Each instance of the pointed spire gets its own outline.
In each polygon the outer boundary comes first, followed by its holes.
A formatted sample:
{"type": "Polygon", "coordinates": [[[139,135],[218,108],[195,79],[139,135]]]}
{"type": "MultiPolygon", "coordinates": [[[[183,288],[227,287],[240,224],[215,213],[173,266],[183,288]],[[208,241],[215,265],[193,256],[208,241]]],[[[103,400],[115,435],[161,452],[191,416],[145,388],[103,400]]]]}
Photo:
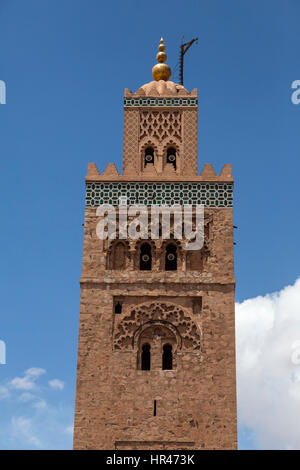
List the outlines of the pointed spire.
{"type": "Polygon", "coordinates": [[[167,54],[163,51],[165,51],[165,47],[163,38],[161,38],[158,48],[159,51],[156,57],[158,64],[155,65],[152,70],[152,74],[153,78],[157,81],[162,80],[167,81],[170,79],[171,75],[171,71],[170,67],[166,64],[165,63],[167,59],[167,54]]]}

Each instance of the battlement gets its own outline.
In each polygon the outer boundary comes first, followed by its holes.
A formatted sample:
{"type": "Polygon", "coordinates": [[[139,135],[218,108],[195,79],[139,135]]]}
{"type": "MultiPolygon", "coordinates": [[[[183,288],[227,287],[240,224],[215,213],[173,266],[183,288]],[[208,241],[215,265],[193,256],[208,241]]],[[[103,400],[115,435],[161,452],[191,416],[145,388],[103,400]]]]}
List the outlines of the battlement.
{"type": "Polygon", "coordinates": [[[152,181],[163,182],[168,181],[199,182],[229,182],[233,183],[232,170],[232,164],[224,164],[224,165],[219,175],[217,175],[212,165],[207,163],[204,166],[200,174],[188,176],[177,175],[175,172],[170,175],[160,174],[153,175],[152,173],[148,175],[147,174],[139,175],[127,173],[126,175],[119,173],[114,163],[109,163],[102,174],[99,171],[95,163],[88,163],[88,170],[86,178],[86,182],[110,181],[115,182],[129,182],[133,181],[142,182],[152,181]]]}

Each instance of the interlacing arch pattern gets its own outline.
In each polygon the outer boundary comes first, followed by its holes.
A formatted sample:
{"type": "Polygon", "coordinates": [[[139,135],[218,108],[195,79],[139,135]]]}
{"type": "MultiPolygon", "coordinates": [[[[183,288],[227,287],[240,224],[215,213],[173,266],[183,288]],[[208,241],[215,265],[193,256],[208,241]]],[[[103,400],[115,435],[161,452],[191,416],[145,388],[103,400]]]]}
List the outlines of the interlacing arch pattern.
{"type": "Polygon", "coordinates": [[[164,142],[162,149],[162,153],[164,157],[165,161],[166,160],[167,152],[170,147],[174,148],[175,149],[177,154],[181,153],[180,152],[180,147],[177,142],[172,139],[168,140],[169,141],[164,142]]]}
{"type": "Polygon", "coordinates": [[[196,324],[188,314],[182,307],[168,303],[154,302],[137,306],[131,309],[130,313],[125,315],[116,328],[113,341],[114,350],[126,350],[134,348],[136,332],[144,325],[159,322],[176,329],[181,339],[181,343],[176,346],[187,351],[196,350],[200,350],[201,346],[200,339],[200,333],[196,324]]]}
{"type": "Polygon", "coordinates": [[[156,138],[158,142],[162,142],[164,139],[172,137],[176,139],[181,143],[182,135],[182,116],[181,112],[177,111],[171,111],[173,112],[165,111],[162,112],[158,111],[142,111],[140,114],[140,139],[147,137],[156,138]]]}

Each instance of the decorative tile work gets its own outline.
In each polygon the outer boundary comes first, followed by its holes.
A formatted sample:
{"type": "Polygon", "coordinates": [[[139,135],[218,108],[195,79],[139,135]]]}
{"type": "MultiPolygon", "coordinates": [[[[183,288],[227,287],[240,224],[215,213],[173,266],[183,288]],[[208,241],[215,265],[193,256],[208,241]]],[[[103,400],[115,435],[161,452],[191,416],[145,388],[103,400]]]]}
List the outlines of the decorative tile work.
{"type": "Polygon", "coordinates": [[[108,182],[96,183],[88,182],[86,185],[86,206],[98,206],[104,204],[111,204],[115,206],[119,204],[119,197],[123,196],[127,197],[127,205],[140,204],[149,205],[198,204],[202,204],[206,207],[233,207],[233,183],[193,183],[183,182],[179,183],[165,182],[142,183],[138,182],[125,182],[115,183],[108,182]]]}
{"type": "Polygon", "coordinates": [[[192,106],[194,107],[198,105],[198,98],[124,98],[124,106],[126,107],[135,106],[133,107],[142,106],[177,106],[175,107],[181,106],[185,107],[188,106],[192,106]]]}

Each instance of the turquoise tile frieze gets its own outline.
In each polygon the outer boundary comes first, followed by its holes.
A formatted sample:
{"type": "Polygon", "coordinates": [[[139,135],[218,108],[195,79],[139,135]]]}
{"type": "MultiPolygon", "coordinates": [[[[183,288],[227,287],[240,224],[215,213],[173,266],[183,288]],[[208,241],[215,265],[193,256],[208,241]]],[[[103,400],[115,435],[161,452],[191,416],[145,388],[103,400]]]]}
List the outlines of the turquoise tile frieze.
{"type": "Polygon", "coordinates": [[[233,207],[233,183],[219,183],[159,182],[153,182],[149,183],[143,182],[88,182],[86,185],[86,206],[90,206],[95,207],[104,204],[110,204],[115,206],[119,204],[119,197],[123,196],[127,197],[127,205],[137,204],[152,205],[194,204],[202,204],[206,207],[233,207]]]}
{"type": "Polygon", "coordinates": [[[149,106],[154,107],[152,106],[158,107],[165,106],[169,107],[174,106],[178,107],[179,106],[185,107],[190,106],[194,107],[198,105],[198,98],[124,98],[124,107],[130,107],[149,106]]]}

